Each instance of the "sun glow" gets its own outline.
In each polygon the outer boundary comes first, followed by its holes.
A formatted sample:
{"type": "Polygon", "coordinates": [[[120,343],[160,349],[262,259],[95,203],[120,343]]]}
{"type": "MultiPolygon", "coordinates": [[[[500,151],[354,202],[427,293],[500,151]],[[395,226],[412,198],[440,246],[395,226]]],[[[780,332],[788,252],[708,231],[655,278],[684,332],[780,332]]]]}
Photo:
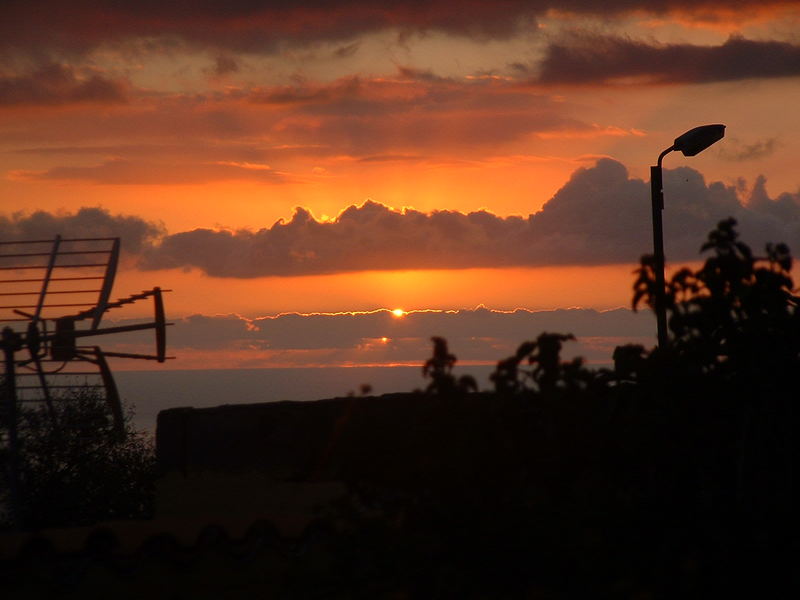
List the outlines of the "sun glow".
{"type": "Polygon", "coordinates": [[[403,310],[399,308],[398,308],[391,311],[394,317],[400,318],[406,315],[407,313],[403,310]]]}

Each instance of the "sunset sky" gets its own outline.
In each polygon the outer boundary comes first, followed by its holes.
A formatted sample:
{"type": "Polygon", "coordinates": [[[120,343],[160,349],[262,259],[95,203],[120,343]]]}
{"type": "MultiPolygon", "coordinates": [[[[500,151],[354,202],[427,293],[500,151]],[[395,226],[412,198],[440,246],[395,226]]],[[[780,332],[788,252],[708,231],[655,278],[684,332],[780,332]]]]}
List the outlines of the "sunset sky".
{"type": "Polygon", "coordinates": [[[676,136],[699,124],[725,123],[727,137],[696,158],[673,153],[665,158],[665,245],[671,264],[696,260],[704,236],[722,217],[736,216],[744,238],[759,250],[765,241],[785,241],[797,252],[800,242],[800,4],[795,0],[592,0],[340,1],[158,1],[121,2],[12,0],[4,3],[0,29],[0,239],[119,234],[125,253],[115,289],[118,296],[155,285],[174,290],[168,297],[177,367],[396,364],[424,360],[429,335],[446,333],[468,361],[495,360],[544,327],[570,329],[606,353],[611,338],[645,339],[654,326],[647,315],[602,312],[630,305],[633,267],[650,250],[649,167],[676,136]],[[557,312],[561,320],[549,321],[534,311],[577,308],[591,311],[557,312]]]}

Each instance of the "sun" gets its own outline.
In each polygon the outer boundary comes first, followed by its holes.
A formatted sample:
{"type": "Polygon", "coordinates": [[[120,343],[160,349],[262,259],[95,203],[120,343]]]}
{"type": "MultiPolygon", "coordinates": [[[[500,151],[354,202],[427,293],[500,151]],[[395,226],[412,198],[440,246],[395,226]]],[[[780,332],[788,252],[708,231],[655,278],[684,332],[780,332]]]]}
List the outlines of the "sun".
{"type": "Polygon", "coordinates": [[[394,316],[398,318],[405,316],[407,313],[403,310],[399,308],[398,308],[391,311],[393,315],[394,316]]]}

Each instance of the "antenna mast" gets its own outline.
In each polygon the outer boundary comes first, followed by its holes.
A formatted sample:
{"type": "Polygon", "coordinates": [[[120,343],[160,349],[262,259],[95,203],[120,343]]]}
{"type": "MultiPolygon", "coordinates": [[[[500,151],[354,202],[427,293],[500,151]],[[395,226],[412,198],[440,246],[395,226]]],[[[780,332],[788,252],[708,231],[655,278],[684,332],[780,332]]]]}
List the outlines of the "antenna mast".
{"type": "Polygon", "coordinates": [[[4,367],[0,399],[0,448],[5,451],[13,523],[20,527],[20,491],[19,462],[20,410],[22,402],[43,405],[55,430],[59,431],[57,403],[68,402],[77,389],[88,389],[103,396],[112,421],[115,440],[124,438],[124,421],[119,394],[106,357],[166,361],[166,353],[166,324],[162,292],[167,291],[157,287],[111,301],[111,294],[120,254],[120,238],[56,238],[47,240],[0,241],[0,340],[4,367]],[[83,345],[78,342],[86,338],[150,329],[155,331],[155,354],[105,352],[97,344],[83,345]],[[154,316],[152,321],[125,325],[102,327],[102,319],[107,312],[147,298],[153,298],[154,316]]]}

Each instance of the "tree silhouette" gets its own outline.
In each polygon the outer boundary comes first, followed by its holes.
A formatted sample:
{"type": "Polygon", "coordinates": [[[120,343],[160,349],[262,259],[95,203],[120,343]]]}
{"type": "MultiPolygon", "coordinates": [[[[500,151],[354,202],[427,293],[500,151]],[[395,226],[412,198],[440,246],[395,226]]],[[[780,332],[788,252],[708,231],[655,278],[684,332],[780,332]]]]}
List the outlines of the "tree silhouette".
{"type": "Polygon", "coordinates": [[[473,376],[465,375],[457,378],[452,374],[452,370],[458,358],[449,352],[447,341],[441,337],[432,337],[433,347],[433,356],[423,364],[423,377],[429,377],[431,381],[426,389],[426,393],[440,395],[447,395],[472,391],[477,391],[477,384],[473,376]]]}
{"type": "Polygon", "coordinates": [[[125,417],[125,437],[120,440],[104,400],[88,388],[79,388],[72,394],[54,403],[57,414],[58,428],[43,407],[20,410],[20,429],[19,464],[21,496],[21,520],[25,528],[59,527],[90,524],[105,520],[138,518],[152,516],[154,495],[155,458],[150,438],[132,428],[130,412],[125,417]]]}
{"type": "MultiPolygon", "coordinates": [[[[762,379],[774,375],[782,376],[800,363],[800,313],[791,275],[792,257],[786,244],[767,244],[765,257],[755,257],[748,246],[739,240],[735,220],[731,218],[720,222],[700,251],[713,253],[696,273],[687,268],[679,270],[667,284],[666,303],[670,335],[669,346],[663,350],[684,369],[707,375],[713,374],[730,379],[762,379]]],[[[633,306],[635,311],[642,302],[653,308],[655,299],[655,281],[652,256],[642,258],[634,289],[633,306]]]]}
{"type": "MultiPolygon", "coordinates": [[[[800,299],[795,294],[791,275],[792,257],[786,244],[766,244],[765,255],[758,257],[739,238],[734,218],[721,221],[700,250],[711,254],[699,270],[681,269],[667,283],[666,298],[670,336],[668,346],[645,353],[641,347],[617,348],[617,377],[640,382],[639,396],[667,400],[679,426],[687,429],[701,404],[714,408],[714,414],[704,419],[706,446],[721,438],[726,426],[705,419],[732,419],[738,422],[736,480],[736,494],[739,505],[756,514],[770,514],[770,519],[785,513],[793,503],[794,439],[797,374],[800,370],[800,299]]],[[[643,257],[634,288],[633,309],[643,302],[653,308],[656,295],[652,256],[643,257]]]]}
{"type": "Polygon", "coordinates": [[[573,390],[586,388],[595,377],[595,374],[584,367],[582,358],[577,357],[568,362],[562,361],[560,354],[564,342],[576,340],[574,335],[542,332],[535,341],[522,342],[515,354],[498,362],[495,372],[490,375],[490,380],[495,384],[495,391],[502,394],[517,393],[525,391],[536,391],[549,394],[559,388],[573,390]]]}

